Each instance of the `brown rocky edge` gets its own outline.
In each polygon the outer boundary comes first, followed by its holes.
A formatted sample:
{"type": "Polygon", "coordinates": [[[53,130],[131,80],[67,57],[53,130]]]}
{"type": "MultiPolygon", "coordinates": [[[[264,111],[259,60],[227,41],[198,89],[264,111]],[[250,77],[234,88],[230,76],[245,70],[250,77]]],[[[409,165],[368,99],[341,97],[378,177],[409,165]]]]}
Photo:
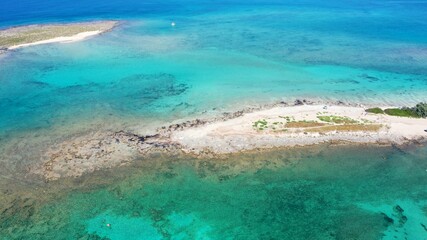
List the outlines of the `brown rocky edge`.
{"type": "MultiPolygon", "coordinates": [[[[210,148],[202,147],[195,149],[173,138],[174,134],[197,129],[218,123],[240,118],[246,114],[277,107],[285,107],[320,104],[325,105],[337,106],[360,107],[360,105],[354,104],[348,104],[341,101],[333,102],[316,102],[305,100],[297,100],[292,103],[282,102],[256,107],[252,107],[242,110],[230,113],[223,113],[222,116],[210,119],[197,119],[158,128],[154,134],[150,135],[138,135],[134,133],[120,130],[116,132],[98,132],[76,137],[58,144],[45,151],[42,161],[44,163],[35,167],[29,171],[43,176],[46,181],[56,180],[62,177],[78,177],[87,173],[102,169],[125,165],[130,163],[138,158],[154,156],[152,154],[165,154],[169,156],[186,155],[198,158],[222,158],[234,153],[257,151],[264,149],[281,148],[285,148],[297,146],[309,146],[321,143],[328,143],[337,145],[342,144],[354,143],[359,144],[368,143],[372,143],[381,145],[419,143],[425,141],[425,137],[398,138],[398,140],[383,138],[374,138],[367,141],[358,141],[351,138],[325,138],[318,141],[308,142],[301,144],[287,145],[282,143],[260,146],[248,147],[242,150],[221,151],[210,148]]],[[[303,138],[305,135],[299,135],[298,139],[303,138]]],[[[271,135],[263,133],[265,135],[271,135]]],[[[358,137],[364,137],[364,135],[358,137]]]]}

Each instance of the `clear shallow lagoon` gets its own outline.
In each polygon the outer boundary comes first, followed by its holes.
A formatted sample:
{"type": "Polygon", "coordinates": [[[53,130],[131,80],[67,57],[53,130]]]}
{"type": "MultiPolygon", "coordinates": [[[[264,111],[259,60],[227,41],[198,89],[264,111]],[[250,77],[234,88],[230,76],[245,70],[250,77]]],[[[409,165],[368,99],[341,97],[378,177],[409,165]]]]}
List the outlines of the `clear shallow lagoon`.
{"type": "MultiPolygon", "coordinates": [[[[0,129],[7,132],[27,129],[44,128],[75,117],[104,119],[111,115],[122,116],[129,114],[140,119],[151,117],[167,120],[197,115],[215,108],[217,112],[240,108],[244,105],[265,103],[282,100],[292,101],[296,98],[351,101],[364,104],[409,105],[426,100],[427,80],[427,21],[423,14],[427,11],[427,7],[419,2],[406,4],[386,1],[375,3],[345,2],[324,4],[309,2],[294,3],[282,2],[256,2],[251,4],[239,2],[218,3],[166,2],[135,5],[126,15],[118,5],[128,5],[114,2],[99,5],[98,12],[85,12],[84,7],[80,11],[85,17],[80,18],[68,16],[68,12],[79,13],[77,9],[66,7],[53,10],[49,3],[39,3],[45,12],[38,12],[28,6],[28,11],[20,10],[28,23],[40,22],[40,14],[46,15],[45,21],[59,21],[55,15],[64,10],[63,22],[108,17],[103,14],[110,11],[114,18],[126,21],[114,31],[86,41],[67,44],[53,44],[22,49],[0,57],[0,106],[2,111],[9,113],[0,116],[0,129]],[[141,13],[137,10],[145,9],[152,14],[141,13]],[[177,22],[175,28],[170,25],[171,21],[177,22]]],[[[22,24],[20,15],[10,16],[10,24],[22,24]]],[[[74,3],[64,1],[64,7],[74,3]]],[[[7,12],[6,17],[14,12],[7,12]]]]}
{"type": "Polygon", "coordinates": [[[29,164],[38,163],[42,149],[69,137],[92,131],[128,129],[143,132],[178,119],[211,116],[224,112],[276,101],[292,101],[299,98],[385,105],[410,105],[427,99],[427,1],[330,1],[326,2],[312,1],[226,1],[161,1],[107,1],[19,1],[5,0],[0,7],[0,27],[38,23],[114,19],[123,20],[122,24],[111,32],[82,42],[44,45],[22,49],[0,56],[0,181],[2,188],[0,211],[1,239],[29,238],[70,239],[96,239],[95,235],[116,239],[144,234],[152,238],[197,239],[278,239],[292,236],[296,239],[358,239],[379,239],[384,232],[386,239],[422,239],[426,236],[421,223],[427,226],[425,215],[425,146],[402,152],[387,148],[326,149],[308,154],[283,152],[242,157],[250,163],[234,160],[217,163],[209,161],[199,166],[193,161],[175,161],[168,159],[139,164],[133,169],[119,170],[106,176],[119,179],[117,183],[107,182],[99,186],[100,176],[87,176],[88,180],[76,180],[70,193],[54,185],[41,185],[42,190],[52,193],[46,198],[26,189],[32,180],[21,178],[29,164]],[[402,206],[408,219],[404,225],[398,225],[402,218],[394,209],[396,205],[402,206]],[[393,219],[392,225],[380,212],[393,219]],[[106,228],[105,221],[111,221],[112,228],[106,228]],[[250,158],[262,159],[253,165],[250,158]]]}
{"type": "Polygon", "coordinates": [[[6,239],[229,239],[424,239],[427,235],[427,198],[425,186],[427,179],[426,146],[411,147],[406,150],[388,147],[378,148],[364,146],[354,147],[335,147],[319,146],[314,148],[240,155],[221,160],[155,159],[137,161],[133,167],[119,168],[85,177],[71,182],[64,180],[41,187],[27,189],[19,186],[7,193],[2,203],[7,208],[1,213],[0,236],[6,239]]]}

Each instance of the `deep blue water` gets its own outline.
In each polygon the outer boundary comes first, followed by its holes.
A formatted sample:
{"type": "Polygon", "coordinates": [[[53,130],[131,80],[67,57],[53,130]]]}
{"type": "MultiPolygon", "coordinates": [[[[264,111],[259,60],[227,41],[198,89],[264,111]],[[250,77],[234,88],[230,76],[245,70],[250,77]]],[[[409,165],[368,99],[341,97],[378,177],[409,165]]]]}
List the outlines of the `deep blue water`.
{"type": "Polygon", "coordinates": [[[119,19],[161,17],[165,16],[170,17],[195,15],[212,12],[225,11],[231,11],[241,9],[257,9],[268,8],[309,10],[347,12],[351,12],[355,14],[347,19],[340,19],[332,18],[332,21],[318,21],[314,22],[307,18],[307,25],[296,22],[296,27],[300,28],[315,29],[321,31],[348,33],[383,39],[403,40],[411,42],[427,43],[427,39],[425,15],[427,11],[427,1],[398,1],[386,0],[372,1],[368,0],[354,1],[324,1],[306,0],[302,1],[274,0],[266,1],[262,0],[248,1],[235,0],[231,1],[212,1],[203,0],[193,1],[189,0],[175,1],[168,0],[164,1],[151,0],[147,1],[130,0],[124,1],[104,1],[100,0],[88,1],[82,0],[40,1],[22,0],[18,1],[10,0],[2,0],[0,4],[0,27],[4,27],[34,23],[79,21],[91,19],[108,19],[115,18],[119,19]],[[359,14],[367,14],[363,16],[359,14]]]}

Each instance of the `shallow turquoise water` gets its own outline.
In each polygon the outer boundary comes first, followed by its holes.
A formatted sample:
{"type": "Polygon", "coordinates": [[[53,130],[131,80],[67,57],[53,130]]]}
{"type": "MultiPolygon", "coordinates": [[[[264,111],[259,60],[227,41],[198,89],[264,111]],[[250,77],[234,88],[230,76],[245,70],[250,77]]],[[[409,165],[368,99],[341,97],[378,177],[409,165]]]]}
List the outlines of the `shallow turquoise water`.
{"type": "Polygon", "coordinates": [[[189,14],[178,14],[165,13],[154,16],[122,17],[126,21],[112,32],[83,42],[45,45],[18,50],[0,58],[0,110],[9,113],[0,115],[0,128],[2,133],[13,133],[17,131],[44,128],[79,117],[83,121],[89,119],[107,119],[111,116],[132,116],[140,119],[155,118],[166,121],[183,117],[196,116],[208,111],[218,112],[241,108],[247,104],[257,105],[281,100],[292,101],[299,98],[348,101],[367,104],[396,105],[409,105],[426,100],[427,80],[427,55],[424,35],[427,24],[425,18],[421,17],[422,7],[418,11],[409,5],[401,11],[387,6],[361,6],[352,4],[332,6],[272,4],[243,5],[236,3],[228,8],[218,4],[218,8],[189,14]],[[171,21],[177,22],[175,27],[170,26],[171,21]]]}
{"type": "Polygon", "coordinates": [[[359,239],[424,239],[427,235],[427,197],[425,185],[427,178],[426,147],[422,146],[405,149],[362,147],[320,147],[235,156],[221,160],[162,159],[142,160],[133,167],[87,176],[71,185],[65,181],[38,188],[39,196],[28,194],[35,190],[27,190],[25,195],[14,189],[9,192],[10,199],[1,205],[8,207],[0,215],[0,235],[5,239],[120,239],[359,239]],[[66,193],[58,194],[64,186],[74,186],[66,193]],[[48,192],[40,195],[43,190],[48,192]]]}
{"type": "Polygon", "coordinates": [[[141,160],[130,167],[98,172],[78,179],[66,179],[47,184],[40,183],[25,174],[29,166],[39,162],[43,150],[67,138],[93,131],[146,130],[184,118],[215,116],[220,113],[278,101],[293,101],[297,99],[328,100],[380,105],[408,105],[427,100],[427,7],[424,1],[226,1],[106,1],[19,1],[3,0],[0,9],[0,28],[21,24],[108,19],[125,20],[122,24],[111,32],[80,42],[39,46],[19,50],[0,56],[0,239],[291,239],[427,239],[426,146],[419,146],[401,150],[394,148],[348,147],[332,148],[324,147],[238,156],[223,160],[164,159],[141,160]]]}

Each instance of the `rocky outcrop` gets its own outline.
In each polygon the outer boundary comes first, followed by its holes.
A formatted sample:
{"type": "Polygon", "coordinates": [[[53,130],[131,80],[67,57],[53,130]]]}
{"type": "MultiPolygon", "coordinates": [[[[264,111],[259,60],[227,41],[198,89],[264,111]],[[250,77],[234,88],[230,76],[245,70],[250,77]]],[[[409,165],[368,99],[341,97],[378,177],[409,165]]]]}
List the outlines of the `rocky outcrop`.
{"type": "Polygon", "coordinates": [[[42,166],[38,166],[34,171],[35,173],[42,174],[46,180],[54,180],[63,177],[78,177],[85,173],[92,172],[104,168],[109,168],[126,164],[131,162],[136,158],[156,153],[180,153],[182,147],[177,143],[172,142],[167,138],[160,134],[141,136],[133,133],[122,131],[111,133],[92,133],[84,136],[80,136],[63,142],[47,150],[44,156],[44,160],[42,166]]]}

